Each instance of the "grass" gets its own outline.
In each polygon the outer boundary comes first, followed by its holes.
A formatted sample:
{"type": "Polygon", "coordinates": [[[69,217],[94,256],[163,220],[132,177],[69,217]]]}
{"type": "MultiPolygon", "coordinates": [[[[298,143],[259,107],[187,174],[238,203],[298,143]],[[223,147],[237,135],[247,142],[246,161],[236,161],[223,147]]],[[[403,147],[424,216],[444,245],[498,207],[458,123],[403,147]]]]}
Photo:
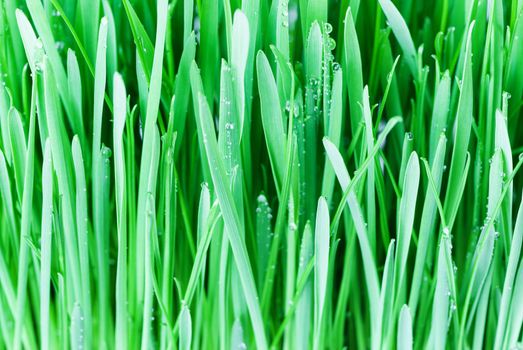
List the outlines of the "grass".
{"type": "Polygon", "coordinates": [[[221,0],[0,0],[0,323],[0,349],[72,348],[129,349],[310,349],[513,349],[523,347],[523,179],[522,175],[523,123],[523,0],[466,1],[462,0],[221,0]]]}

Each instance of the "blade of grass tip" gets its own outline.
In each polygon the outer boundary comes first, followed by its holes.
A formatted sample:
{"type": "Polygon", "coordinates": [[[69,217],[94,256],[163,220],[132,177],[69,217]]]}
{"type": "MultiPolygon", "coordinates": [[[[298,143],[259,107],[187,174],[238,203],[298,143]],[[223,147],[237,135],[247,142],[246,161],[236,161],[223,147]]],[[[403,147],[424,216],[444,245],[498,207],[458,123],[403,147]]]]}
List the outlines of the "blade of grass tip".
{"type": "MultiPolygon", "coordinates": [[[[163,229],[161,268],[159,268],[158,279],[161,287],[155,287],[155,293],[159,302],[161,312],[160,343],[159,347],[163,349],[175,343],[172,330],[173,328],[172,322],[173,316],[174,300],[172,294],[174,281],[173,277],[175,264],[176,237],[174,234],[177,224],[177,214],[178,202],[176,192],[178,180],[173,159],[176,137],[176,133],[171,139],[168,132],[163,138],[163,142],[162,153],[160,162],[161,166],[160,175],[160,204],[163,200],[163,209],[157,209],[164,214],[159,215],[159,221],[163,225],[163,229]]],[[[174,111],[173,112],[174,96],[171,101],[170,118],[172,118],[174,111]]],[[[200,227],[199,220],[198,227],[200,227]]]]}
{"type": "MultiPolygon", "coordinates": [[[[334,78],[332,88],[332,99],[330,111],[330,117],[327,136],[336,147],[339,149],[342,131],[343,107],[343,73],[340,67],[339,69],[334,72],[334,78]]],[[[335,176],[334,171],[330,162],[325,162],[324,173],[323,171],[322,194],[330,204],[331,203],[335,182],[335,176]]]]}
{"type": "Polygon", "coordinates": [[[442,132],[445,133],[448,119],[450,98],[450,84],[451,80],[449,71],[446,71],[438,84],[434,100],[434,106],[431,119],[430,141],[429,152],[429,163],[432,165],[442,132]]]}
{"type": "Polygon", "coordinates": [[[379,3],[387,19],[388,24],[391,28],[403,52],[406,62],[411,73],[415,79],[418,77],[418,72],[416,60],[416,51],[415,46],[408,28],[407,24],[394,4],[391,0],[379,0],[379,3]]]}
{"type": "Polygon", "coordinates": [[[128,303],[127,290],[127,232],[126,225],[127,221],[126,210],[126,185],[125,176],[126,170],[123,146],[123,134],[127,113],[126,92],[124,83],[122,78],[117,72],[114,75],[113,91],[114,113],[113,136],[115,189],[116,213],[118,244],[118,249],[115,292],[116,296],[116,323],[115,332],[116,348],[123,350],[127,348],[127,326],[128,320],[127,307],[128,303]]]}
{"type": "MultiPolygon", "coordinates": [[[[25,317],[26,305],[26,301],[28,294],[29,252],[28,240],[30,240],[31,234],[32,209],[34,181],[35,135],[35,104],[36,100],[35,89],[33,85],[28,142],[25,158],[25,170],[23,180],[23,193],[21,211],[21,225],[19,261],[18,265],[16,310],[15,317],[15,329],[12,348],[16,350],[20,349],[23,328],[27,321],[25,317]]],[[[14,157],[16,157],[16,153],[25,150],[25,146],[21,149],[13,147],[14,157]]]]}
{"type": "Polygon", "coordinates": [[[412,132],[405,133],[403,138],[402,153],[401,157],[399,174],[398,185],[401,191],[403,191],[403,187],[405,180],[405,174],[407,165],[409,160],[410,160],[409,155],[413,152],[414,148],[414,138],[412,132]]]}
{"type": "Polygon", "coordinates": [[[210,211],[211,209],[211,203],[210,192],[207,184],[203,183],[201,186],[200,198],[198,208],[198,221],[197,228],[198,244],[205,240],[207,234],[210,230],[211,223],[211,215],[210,211]]]}
{"type": "Polygon", "coordinates": [[[258,271],[258,286],[261,287],[265,278],[269,256],[269,252],[272,240],[271,223],[271,218],[272,216],[270,207],[266,197],[264,194],[260,194],[257,198],[258,205],[256,209],[256,227],[257,255],[258,261],[257,265],[258,271]]]}
{"type": "Polygon", "coordinates": [[[105,346],[105,342],[107,338],[108,326],[108,320],[107,313],[110,312],[109,289],[109,276],[107,255],[109,240],[106,234],[108,232],[105,223],[108,219],[109,213],[105,211],[106,204],[103,199],[104,195],[103,186],[104,178],[102,174],[102,170],[104,166],[103,161],[101,138],[102,134],[104,95],[106,84],[106,71],[107,33],[107,20],[104,16],[100,22],[95,67],[93,114],[92,165],[92,204],[94,233],[96,245],[97,289],[98,304],[98,339],[100,347],[105,346]]]}
{"type": "MultiPolygon", "coordinates": [[[[296,349],[305,349],[309,347],[311,321],[312,299],[312,282],[309,277],[298,300],[295,319],[295,343],[296,349]]],[[[312,259],[314,252],[312,230],[309,222],[306,223],[302,237],[300,252],[300,257],[298,269],[298,279],[301,279],[304,275],[307,263],[312,259]]]]}
{"type": "Polygon", "coordinates": [[[84,321],[85,320],[83,315],[82,310],[80,303],[76,302],[73,307],[71,315],[70,336],[70,345],[71,349],[79,350],[83,349],[85,345],[84,338],[85,326],[84,321]]]}
{"type": "MultiPolygon", "coordinates": [[[[152,160],[151,156],[155,145],[155,140],[157,132],[156,128],[161,94],[162,75],[163,57],[166,31],[167,11],[167,0],[160,0],[157,4],[157,19],[156,38],[151,79],[147,101],[142,153],[140,165],[140,171],[138,193],[138,204],[136,229],[137,237],[137,242],[145,242],[145,221],[146,217],[145,213],[147,198],[147,193],[155,193],[155,187],[149,178],[150,170],[152,166],[152,160]]],[[[144,250],[138,246],[137,249],[142,251],[134,252],[136,261],[136,299],[129,302],[140,305],[143,299],[144,273],[144,250]]],[[[134,312],[140,312],[138,309],[134,312]]]]}
{"type": "Polygon", "coordinates": [[[382,347],[390,347],[390,337],[392,328],[391,323],[393,315],[393,300],[389,297],[393,295],[394,281],[394,265],[395,257],[394,253],[395,249],[395,240],[391,238],[387,251],[382,279],[379,304],[379,311],[381,315],[382,323],[380,327],[383,334],[383,340],[382,347]]]}
{"type": "Polygon", "coordinates": [[[322,336],[320,332],[321,330],[325,300],[327,283],[327,279],[329,268],[329,242],[330,240],[329,215],[328,205],[324,196],[319,198],[317,211],[315,233],[315,254],[316,258],[315,267],[315,299],[314,303],[315,307],[315,337],[314,348],[319,350],[322,336]]]}
{"type": "Polygon", "coordinates": [[[412,349],[413,345],[412,322],[410,311],[408,306],[405,304],[401,309],[399,320],[398,332],[397,345],[397,349],[403,349],[407,350],[412,349]]]}
{"type": "Polygon", "coordinates": [[[257,55],[256,61],[258,81],[258,89],[260,93],[260,105],[262,121],[262,125],[264,130],[265,139],[278,196],[282,192],[283,178],[285,172],[284,159],[285,140],[284,124],[277,93],[277,87],[267,58],[263,51],[259,51],[257,55]]]}
{"type": "Polygon", "coordinates": [[[81,305],[82,321],[84,331],[82,336],[85,341],[85,346],[89,348],[91,346],[92,326],[91,293],[89,252],[88,231],[88,214],[87,191],[84,162],[79,138],[75,136],[72,142],[72,152],[75,171],[76,187],[76,217],[78,240],[78,247],[83,296],[81,305]]]}
{"type": "Polygon", "coordinates": [[[180,326],[179,349],[182,350],[191,350],[192,328],[192,324],[190,310],[185,304],[182,306],[180,326]]]}
{"type": "Polygon", "coordinates": [[[445,256],[450,253],[449,249],[450,245],[450,236],[444,231],[439,244],[437,263],[436,282],[432,311],[432,319],[430,333],[430,339],[435,350],[445,349],[449,322],[450,293],[450,288],[447,271],[448,268],[445,256]]]}
{"type": "Polygon", "coordinates": [[[29,21],[21,9],[17,9],[15,13],[19,30],[24,47],[28,63],[33,73],[33,75],[36,70],[36,64],[39,59],[37,55],[42,48],[42,42],[38,40],[34,31],[29,21]]]}
{"type": "MultiPolygon", "coordinates": [[[[97,54],[96,53],[95,73],[94,98],[93,109],[93,139],[92,143],[93,165],[93,178],[95,178],[95,170],[98,170],[100,157],[103,109],[103,98],[106,82],[106,64],[107,42],[107,20],[104,16],[100,22],[99,30],[97,54]]],[[[93,193],[93,200],[95,200],[96,193],[93,193]]]]}
{"type": "MultiPolygon", "coordinates": [[[[397,56],[392,62],[392,55],[390,52],[390,44],[387,46],[388,52],[385,48],[385,53],[381,52],[380,54],[384,56],[382,59],[384,62],[383,64],[390,68],[389,73],[382,79],[382,83],[385,87],[383,94],[382,100],[379,106],[374,131],[375,135],[377,133],[386,105],[389,110],[393,109],[397,105],[399,105],[398,98],[397,86],[396,69],[400,56],[397,56]],[[390,101],[388,104],[386,103],[389,99],[389,92],[390,94],[390,101]]],[[[395,115],[402,115],[400,110],[399,113],[393,112],[390,114],[395,115]]]]}
{"type": "Polygon", "coordinates": [[[518,212],[514,229],[508,262],[506,270],[500,304],[494,345],[494,349],[499,349],[506,348],[501,345],[506,344],[508,336],[507,332],[508,318],[510,312],[509,308],[511,303],[512,293],[515,291],[514,286],[518,265],[518,261],[521,261],[521,249],[523,241],[523,201],[522,199],[518,212]]]}
{"type": "MultiPolygon", "coordinates": [[[[368,238],[361,208],[359,204],[354,190],[350,189],[346,198],[356,231],[364,264],[363,265],[366,285],[368,293],[369,311],[371,321],[372,349],[379,349],[381,342],[381,332],[379,328],[381,321],[378,314],[378,306],[376,302],[379,298],[379,285],[376,264],[370,245],[368,238]]],[[[344,192],[348,189],[351,182],[350,177],[341,155],[336,147],[328,139],[324,138],[323,143],[328,157],[333,167],[341,187],[344,192]]]]}
{"type": "Polygon", "coordinates": [[[234,202],[232,194],[229,189],[222,159],[220,158],[212,119],[209,108],[205,99],[200,92],[199,99],[200,106],[199,110],[200,126],[203,128],[202,133],[203,141],[207,155],[212,178],[224,220],[227,232],[243,289],[251,320],[257,348],[262,349],[267,349],[267,343],[257,294],[253,276],[246,248],[241,238],[239,217],[234,202]]]}
{"type": "Polygon", "coordinates": [[[411,241],[417,198],[420,174],[419,160],[416,152],[412,152],[406,167],[402,196],[400,200],[400,206],[398,214],[397,235],[397,247],[395,265],[395,305],[399,302],[400,289],[402,288],[404,281],[404,274],[407,268],[407,261],[409,249],[411,241]]]}
{"type": "MultiPolygon", "coordinates": [[[[418,241],[409,298],[409,307],[412,313],[414,319],[416,319],[416,312],[420,295],[424,272],[427,265],[427,251],[431,245],[432,237],[436,220],[437,208],[437,200],[431,192],[427,189],[422,211],[418,241]]],[[[439,195],[444,167],[446,144],[446,138],[444,134],[440,134],[438,145],[434,155],[431,172],[433,177],[437,193],[439,195]]]]}
{"type": "Polygon", "coordinates": [[[234,322],[231,333],[231,349],[236,350],[245,349],[246,345],[244,341],[244,332],[241,324],[241,320],[237,318],[234,322]]]}
{"type": "Polygon", "coordinates": [[[474,22],[472,22],[469,27],[466,45],[465,60],[463,71],[462,81],[456,115],[456,128],[449,175],[449,181],[444,203],[445,215],[448,221],[449,228],[451,231],[463,192],[459,191],[462,182],[465,181],[467,173],[464,170],[467,159],[467,153],[473,116],[473,84],[472,75],[471,46],[471,39],[474,26],[474,22]]]}
{"type": "MultiPolygon", "coordinates": [[[[349,101],[350,120],[352,136],[354,137],[359,125],[363,123],[363,116],[361,108],[363,101],[363,87],[362,66],[360,50],[355,26],[355,22],[352,13],[351,8],[349,7],[345,16],[344,41],[344,49],[345,65],[343,70],[345,74],[347,82],[347,89],[349,101]]],[[[356,158],[357,160],[361,149],[357,146],[356,158]]]]}
{"type": "MultiPolygon", "coordinates": [[[[151,80],[151,75],[153,62],[153,58],[150,53],[155,51],[156,46],[153,45],[144,27],[129,0],[123,0],[123,4],[130,26],[133,36],[134,42],[137,48],[138,57],[142,65],[148,84],[151,80]]],[[[167,14],[167,8],[165,8],[165,14],[167,14]]]]}
{"type": "MultiPolygon", "coordinates": [[[[190,78],[193,106],[195,116],[199,115],[199,110],[200,106],[198,97],[200,93],[204,93],[203,86],[202,78],[198,66],[194,60],[191,65],[190,72],[190,78]]],[[[202,128],[200,124],[200,119],[196,117],[196,124],[198,136],[198,144],[200,152],[201,158],[201,163],[204,181],[208,184],[211,189],[213,188],[213,185],[210,173],[209,164],[207,160],[207,155],[205,151],[205,147],[203,143],[202,128]]]]}
{"type": "Polygon", "coordinates": [[[233,82],[235,89],[236,100],[238,105],[240,130],[240,136],[242,135],[245,116],[245,106],[246,102],[245,97],[245,71],[247,62],[249,46],[249,24],[247,18],[243,12],[238,9],[234,14],[232,33],[232,47],[231,66],[233,69],[233,82]]]}

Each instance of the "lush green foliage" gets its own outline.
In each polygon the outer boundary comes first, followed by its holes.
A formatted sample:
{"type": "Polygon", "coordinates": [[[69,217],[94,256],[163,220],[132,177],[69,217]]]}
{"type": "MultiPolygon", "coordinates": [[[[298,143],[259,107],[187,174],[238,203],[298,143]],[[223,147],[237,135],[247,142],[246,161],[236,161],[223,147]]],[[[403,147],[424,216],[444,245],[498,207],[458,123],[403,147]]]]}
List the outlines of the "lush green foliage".
{"type": "Polygon", "coordinates": [[[292,349],[412,349],[511,349],[521,345],[523,316],[523,213],[521,168],[523,145],[523,0],[169,0],[0,0],[0,349],[112,348],[209,349],[275,348],[292,349]]]}

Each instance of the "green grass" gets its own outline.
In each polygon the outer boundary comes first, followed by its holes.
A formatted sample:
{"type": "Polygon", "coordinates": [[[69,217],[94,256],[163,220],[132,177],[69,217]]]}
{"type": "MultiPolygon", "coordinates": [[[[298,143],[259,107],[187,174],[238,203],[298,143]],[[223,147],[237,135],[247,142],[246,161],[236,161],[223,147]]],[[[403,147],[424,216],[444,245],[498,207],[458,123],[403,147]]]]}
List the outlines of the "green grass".
{"type": "Polygon", "coordinates": [[[523,347],[523,176],[519,171],[523,164],[523,0],[461,1],[457,0],[0,0],[0,349],[271,349],[513,349],[523,347]]]}

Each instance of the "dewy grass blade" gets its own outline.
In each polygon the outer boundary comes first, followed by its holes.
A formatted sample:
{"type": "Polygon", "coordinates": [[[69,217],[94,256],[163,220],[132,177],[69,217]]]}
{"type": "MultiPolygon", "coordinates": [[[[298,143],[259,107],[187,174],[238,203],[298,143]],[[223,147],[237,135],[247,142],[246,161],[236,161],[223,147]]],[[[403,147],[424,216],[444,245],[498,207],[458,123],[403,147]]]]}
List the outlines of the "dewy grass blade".
{"type": "Polygon", "coordinates": [[[76,182],[76,213],[77,223],[78,245],[79,259],[82,287],[82,292],[83,296],[80,311],[82,315],[83,333],[82,337],[85,341],[82,346],[91,347],[92,327],[91,292],[89,255],[88,226],[88,215],[87,192],[84,163],[79,138],[75,136],[72,142],[72,151],[76,182]]]}
{"type": "MultiPolygon", "coordinates": [[[[423,276],[427,263],[426,259],[429,247],[434,240],[431,236],[433,232],[437,216],[437,198],[434,198],[432,191],[427,190],[425,200],[423,206],[415,261],[409,298],[409,307],[412,313],[413,319],[416,319],[416,312],[420,296],[423,276]]],[[[446,143],[446,137],[441,133],[433,161],[431,172],[434,179],[436,189],[438,195],[441,185],[444,166],[446,143]]]]}
{"type": "MultiPolygon", "coordinates": [[[[20,248],[18,270],[15,327],[14,336],[12,348],[16,350],[20,349],[21,343],[22,332],[25,322],[25,310],[27,298],[26,288],[28,284],[29,266],[29,249],[28,242],[31,236],[31,225],[32,215],[31,204],[33,200],[34,176],[35,135],[36,101],[35,89],[33,87],[30,121],[27,150],[25,156],[25,168],[23,184],[23,192],[21,213],[22,217],[21,223],[20,248]]],[[[14,155],[21,150],[13,148],[14,155]]]]}
{"type": "Polygon", "coordinates": [[[203,129],[202,132],[203,141],[207,155],[211,172],[212,179],[215,185],[215,190],[220,206],[224,220],[230,244],[239,274],[253,327],[257,348],[262,349],[267,349],[267,343],[257,294],[253,276],[245,246],[240,237],[240,224],[237,210],[234,205],[234,201],[227,183],[223,162],[219,155],[218,147],[216,141],[214,127],[209,108],[205,99],[201,93],[199,96],[200,105],[199,112],[200,124],[203,129]]]}
{"type": "MultiPolygon", "coordinates": [[[[360,49],[355,27],[355,23],[350,6],[349,6],[345,17],[344,42],[344,49],[345,65],[343,70],[347,80],[347,85],[346,87],[348,92],[350,112],[350,124],[353,137],[354,137],[359,126],[363,121],[363,116],[361,108],[363,101],[363,87],[362,66],[360,49]]],[[[359,154],[360,150],[358,146],[357,150],[357,154],[359,154]]]]}
{"type": "Polygon", "coordinates": [[[449,322],[448,323],[450,304],[450,284],[447,273],[448,269],[446,255],[450,255],[449,246],[450,248],[450,235],[444,230],[443,235],[439,241],[437,271],[437,277],[432,310],[432,319],[430,339],[432,340],[432,346],[437,350],[445,348],[447,334],[449,322]]]}
{"type": "MultiPolygon", "coordinates": [[[[145,126],[143,136],[143,143],[138,190],[138,204],[136,228],[137,238],[137,242],[144,242],[147,232],[145,227],[147,200],[148,194],[155,193],[156,181],[150,178],[150,171],[153,166],[151,156],[153,153],[155,142],[157,136],[156,123],[158,116],[159,105],[161,94],[162,71],[167,17],[167,0],[160,0],[157,5],[157,31],[152,70],[146,109],[145,126]]],[[[131,289],[137,294],[129,297],[134,299],[130,302],[141,304],[144,296],[144,280],[145,252],[142,246],[138,245],[135,252],[131,252],[130,259],[136,259],[136,287],[131,289]]],[[[138,305],[134,312],[140,312],[138,305]]]]}
{"type": "Polygon", "coordinates": [[[118,250],[116,280],[116,314],[115,337],[117,348],[122,349],[127,349],[128,331],[128,312],[127,307],[128,303],[127,282],[128,277],[127,272],[127,236],[126,185],[125,177],[126,169],[123,147],[123,135],[127,114],[126,92],[124,83],[122,77],[115,72],[113,85],[114,89],[114,98],[113,96],[114,108],[113,142],[115,169],[115,195],[117,209],[116,213],[118,237],[118,250]]]}
{"type": "Polygon", "coordinates": [[[395,250],[395,240],[392,239],[387,250],[381,286],[379,311],[382,316],[382,321],[381,330],[383,332],[383,342],[381,345],[386,347],[390,346],[391,330],[391,321],[393,324],[393,308],[394,302],[389,296],[393,294],[394,284],[394,272],[395,250]]]}
{"type": "Polygon", "coordinates": [[[399,320],[398,332],[397,349],[403,349],[408,350],[413,348],[412,322],[410,311],[408,306],[404,305],[401,309],[399,320]]]}
{"type": "Polygon", "coordinates": [[[240,135],[242,135],[246,109],[245,90],[245,71],[247,62],[249,45],[249,26],[248,21],[245,15],[242,11],[236,11],[234,15],[232,30],[232,50],[231,65],[233,69],[234,82],[236,98],[240,117],[239,119],[240,135]]]}
{"type": "Polygon", "coordinates": [[[379,0],[380,5],[394,34],[404,53],[404,57],[413,77],[417,78],[418,72],[416,61],[416,50],[408,27],[403,17],[391,0],[379,0]]]}
{"type": "MultiPolygon", "coordinates": [[[[366,209],[369,241],[374,254],[376,257],[376,243],[377,239],[376,234],[376,208],[375,199],[376,195],[375,178],[376,177],[375,170],[376,162],[370,162],[367,171],[367,204],[366,209]]],[[[372,118],[369,97],[368,86],[365,86],[363,90],[363,116],[365,127],[365,142],[367,146],[367,156],[369,156],[372,152],[374,141],[372,118]]]]}
{"type": "Polygon", "coordinates": [[[432,117],[431,131],[430,134],[429,160],[431,164],[434,158],[442,132],[445,133],[447,126],[450,98],[450,76],[448,71],[446,71],[439,83],[437,87],[432,117]]]}
{"type": "Polygon", "coordinates": [[[57,49],[56,42],[53,36],[52,30],[45,14],[45,11],[42,3],[37,0],[27,0],[27,6],[39,35],[46,53],[48,56],[48,61],[51,65],[56,78],[57,89],[67,112],[66,115],[71,126],[74,132],[81,135],[84,132],[80,128],[81,123],[79,122],[80,116],[75,114],[71,102],[69,92],[67,88],[67,79],[65,70],[57,49]]]}
{"type": "Polygon", "coordinates": [[[419,161],[415,151],[410,156],[407,164],[402,196],[400,200],[400,206],[398,214],[397,245],[395,264],[395,286],[396,296],[395,303],[397,303],[399,291],[404,281],[404,275],[407,268],[407,261],[412,234],[417,199],[420,174],[419,161]]]}
{"type": "Polygon", "coordinates": [[[191,315],[189,310],[187,306],[183,304],[181,314],[180,328],[179,349],[182,350],[191,350],[192,326],[191,315]]]}
{"type": "MultiPolygon", "coordinates": [[[[381,322],[378,315],[378,309],[375,301],[379,300],[379,285],[376,264],[368,238],[361,208],[354,191],[349,189],[349,193],[346,199],[348,205],[352,216],[361,250],[362,257],[365,262],[364,266],[365,278],[368,292],[369,312],[371,318],[372,348],[377,349],[380,347],[381,337],[379,326],[381,322]]],[[[323,142],[329,159],[334,169],[339,182],[344,192],[348,189],[351,179],[345,166],[341,155],[335,146],[328,140],[324,138],[323,142]]]]}
{"type": "Polygon", "coordinates": [[[258,86],[260,93],[260,104],[262,120],[266,143],[271,162],[271,166],[275,181],[278,193],[282,192],[281,191],[285,169],[284,164],[284,152],[281,151],[285,149],[285,138],[283,117],[280,108],[277,92],[277,88],[268,60],[264,53],[261,50],[257,55],[257,64],[258,86]]]}
{"type": "Polygon", "coordinates": [[[447,186],[447,193],[445,197],[445,215],[449,224],[449,229],[452,229],[453,224],[461,200],[462,192],[459,190],[461,182],[466,178],[467,173],[463,171],[465,166],[472,122],[473,104],[473,83],[472,79],[471,39],[474,26],[472,22],[468,31],[465,53],[465,61],[463,71],[462,83],[456,115],[456,128],[454,146],[452,154],[449,177],[449,182],[447,186]]]}
{"type": "Polygon", "coordinates": [[[108,214],[105,209],[103,185],[104,178],[102,173],[104,165],[103,160],[101,139],[102,135],[103,113],[103,102],[106,83],[106,62],[107,40],[107,20],[104,16],[100,22],[97,51],[96,55],[94,89],[93,118],[92,161],[92,198],[93,224],[96,247],[96,262],[98,278],[96,289],[98,298],[98,309],[99,321],[98,325],[99,339],[99,346],[104,346],[107,339],[109,317],[106,317],[109,307],[109,273],[107,265],[108,263],[108,247],[109,241],[107,237],[108,231],[105,226],[108,214]]]}
{"type": "Polygon", "coordinates": [[[174,104],[173,108],[174,112],[173,119],[169,121],[169,126],[168,130],[172,133],[176,133],[175,159],[177,159],[184,136],[184,132],[186,127],[186,118],[188,105],[189,101],[190,91],[187,87],[190,83],[189,78],[191,64],[195,57],[196,45],[194,32],[191,32],[184,44],[184,48],[176,77],[174,95],[174,104]]]}
{"type": "MultiPolygon", "coordinates": [[[[295,319],[295,346],[300,349],[307,348],[309,343],[311,322],[310,323],[311,316],[312,292],[312,279],[306,278],[304,288],[298,300],[295,319]]],[[[302,238],[300,253],[300,263],[298,267],[298,278],[300,279],[305,276],[307,262],[312,261],[313,255],[314,254],[312,230],[308,222],[305,226],[302,238]]]]}
{"type": "Polygon", "coordinates": [[[29,21],[25,15],[21,10],[17,9],[16,12],[16,16],[17,22],[21,36],[24,46],[27,58],[29,64],[32,72],[36,72],[36,64],[39,58],[37,56],[39,50],[38,49],[42,47],[42,43],[38,40],[29,21]]]}
{"type": "Polygon", "coordinates": [[[320,197],[318,204],[315,233],[315,255],[316,259],[315,266],[315,323],[314,349],[318,349],[320,347],[322,335],[321,336],[321,331],[327,284],[327,277],[329,273],[329,245],[330,239],[329,216],[328,206],[325,197],[320,197]]]}

